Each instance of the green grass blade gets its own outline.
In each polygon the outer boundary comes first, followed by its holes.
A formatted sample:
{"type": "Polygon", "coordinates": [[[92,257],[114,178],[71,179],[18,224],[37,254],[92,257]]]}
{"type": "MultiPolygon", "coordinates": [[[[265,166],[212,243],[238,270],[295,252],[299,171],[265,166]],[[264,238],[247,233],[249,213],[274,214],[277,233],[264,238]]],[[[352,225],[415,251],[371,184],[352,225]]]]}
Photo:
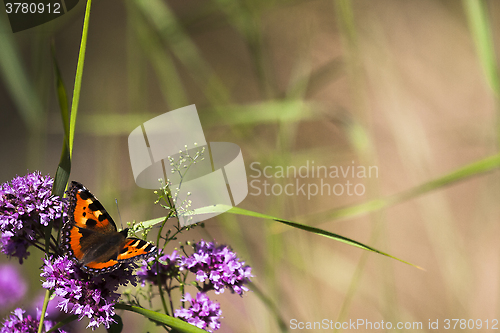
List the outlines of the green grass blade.
{"type": "Polygon", "coordinates": [[[156,32],[149,27],[146,21],[137,10],[137,8],[131,5],[131,1],[127,1],[127,12],[133,25],[130,29],[137,41],[141,46],[141,52],[147,56],[153,68],[166,104],[172,109],[175,109],[189,104],[187,94],[182,82],[181,77],[175,65],[173,58],[170,53],[165,50],[161,40],[156,32]]]}
{"type": "Polygon", "coordinates": [[[55,47],[53,42],[52,44],[51,51],[53,60],[54,68],[54,72],[56,80],[56,88],[63,124],[64,133],[67,141],[69,131],[69,109],[68,104],[69,106],[67,94],[62,77],[58,64],[55,52],[55,47]]]}
{"type": "Polygon", "coordinates": [[[63,147],[60,159],[59,165],[58,165],[54,179],[53,194],[62,197],[69,179],[69,175],[71,170],[71,159],[69,149],[69,113],[68,100],[66,91],[59,68],[55,54],[54,45],[52,45],[52,54],[54,66],[54,70],[56,81],[56,88],[60,109],[64,132],[63,147]]]}
{"type": "Polygon", "coordinates": [[[486,76],[488,83],[498,99],[500,96],[500,81],[496,62],[495,47],[493,41],[491,26],[489,22],[485,3],[481,0],[463,0],[463,2],[474,41],[481,65],[486,76]]]}
{"type": "MultiPolygon", "coordinates": [[[[237,207],[233,207],[225,205],[215,205],[196,209],[194,210],[193,215],[200,215],[210,213],[221,213],[225,212],[234,214],[254,217],[276,221],[289,226],[316,234],[353,246],[369,251],[377,253],[397,260],[420,269],[420,267],[393,256],[364,244],[340,235],[318,228],[310,226],[264,214],[247,210],[237,207]]],[[[151,226],[151,220],[142,223],[151,226]]],[[[154,219],[157,221],[161,221],[164,219],[154,219]]]]}
{"type": "MultiPolygon", "coordinates": [[[[88,31],[89,18],[91,5],[91,0],[87,0],[87,5],[85,15],[80,49],[75,80],[72,105],[69,126],[68,125],[68,117],[67,96],[62,79],[60,74],[55,56],[54,50],[52,50],[56,79],[57,91],[58,97],[65,134],[64,133],[63,148],[60,161],[55,177],[52,193],[62,197],[68,180],[71,167],[71,160],[74,135],[79,98],[80,94],[83,69],[88,31]]],[[[38,333],[43,332],[44,320],[50,292],[48,291],[45,296],[43,308],[42,309],[41,318],[38,329],[38,333]]],[[[45,230],[45,235],[46,253],[49,253],[49,245],[53,222],[50,222],[48,226],[45,230]]]]}
{"type": "MultiPolygon", "coordinates": [[[[307,217],[307,220],[321,221],[359,216],[371,212],[411,199],[432,191],[484,173],[492,171],[500,167],[500,154],[498,154],[470,164],[456,170],[444,176],[420,185],[399,194],[385,198],[369,201],[361,204],[324,212],[307,217]]],[[[219,213],[226,212],[240,215],[244,215],[273,220],[287,225],[296,228],[321,235],[359,248],[384,255],[418,268],[417,266],[361,243],[339,235],[314,227],[278,218],[268,215],[251,211],[236,207],[231,207],[224,205],[215,205],[194,210],[195,215],[219,212],[219,213]]],[[[165,218],[159,218],[153,220],[142,222],[148,226],[152,226],[165,218]]]]}
{"type": "Polygon", "coordinates": [[[279,327],[281,332],[284,333],[289,331],[288,328],[287,324],[283,318],[278,307],[273,301],[271,298],[270,298],[252,282],[249,282],[249,286],[250,288],[262,302],[266,305],[269,310],[273,315],[279,327]]]}
{"type": "Polygon", "coordinates": [[[207,117],[201,116],[202,122],[208,126],[217,126],[222,120],[229,125],[251,125],[267,123],[286,122],[293,123],[317,118],[318,112],[316,112],[319,108],[317,104],[298,99],[288,99],[286,100],[273,100],[263,101],[255,103],[242,105],[232,104],[217,107],[213,109],[215,116],[207,117]]]}
{"type": "Polygon", "coordinates": [[[138,10],[142,13],[171,49],[173,53],[177,58],[190,72],[194,80],[198,82],[206,97],[215,105],[228,103],[230,99],[229,92],[227,88],[222,81],[204,58],[198,47],[185,30],[178,18],[166,2],[159,0],[134,0],[138,10]]]}
{"type": "MultiPolygon", "coordinates": [[[[201,113],[200,118],[204,126],[217,126],[223,121],[230,125],[242,125],[273,124],[279,122],[286,122],[290,123],[317,119],[320,110],[317,104],[297,99],[290,99],[286,100],[273,100],[243,105],[231,104],[210,108],[206,108],[207,113],[201,113]]],[[[79,131],[96,136],[127,135],[140,124],[158,115],[152,112],[145,112],[143,113],[121,114],[82,114],[79,119],[79,131]]]]}
{"type": "Polygon", "coordinates": [[[69,136],[69,151],[71,157],[72,153],[73,146],[77,114],[80,95],[84,64],[88,33],[89,20],[91,5],[91,0],[87,0],[87,3],[80,47],[76,75],[75,79],[73,95],[71,108],[71,112],[69,136]]]}
{"type": "Polygon", "coordinates": [[[496,58],[494,40],[491,25],[489,21],[486,2],[482,0],[463,0],[463,3],[472,35],[478,55],[480,63],[487,81],[495,97],[496,109],[496,129],[497,149],[500,149],[500,78],[496,58]]]}
{"type": "Polygon", "coordinates": [[[166,217],[159,217],[161,218],[157,218],[142,222],[141,223],[142,225],[145,229],[153,226],[164,221],[166,217]]]}
{"type": "Polygon", "coordinates": [[[71,315],[59,322],[55,325],[49,330],[48,329],[47,333],[53,332],[56,332],[58,329],[67,324],[77,319],[78,319],[78,315],[71,315]]]}
{"type": "MultiPolygon", "coordinates": [[[[12,33],[2,33],[0,40],[0,73],[11,96],[16,105],[20,115],[27,127],[30,129],[38,128],[42,123],[43,109],[42,104],[33,84],[33,80],[29,78],[22,61],[23,57],[18,49],[12,33]]],[[[8,31],[7,22],[0,20],[0,27],[1,31],[8,31]]]]}
{"type": "Polygon", "coordinates": [[[299,78],[289,89],[287,95],[294,97],[308,95],[313,95],[322,89],[323,89],[329,84],[338,80],[344,72],[345,65],[342,60],[338,58],[334,58],[310,73],[299,78]],[[301,92],[304,88],[306,92],[301,92]]]}
{"type": "Polygon", "coordinates": [[[206,333],[206,331],[179,319],[163,314],[136,306],[132,306],[125,304],[120,303],[115,305],[115,308],[129,311],[137,313],[142,315],[157,322],[162,323],[172,328],[181,332],[190,333],[206,333]]]}
{"type": "Polygon", "coordinates": [[[500,168],[500,153],[475,162],[460,168],[446,175],[422,184],[401,193],[381,199],[377,199],[356,205],[335,209],[311,215],[305,218],[306,221],[318,220],[322,221],[356,217],[394,205],[447,186],[494,170],[500,168]]]}
{"type": "MultiPolygon", "coordinates": [[[[61,116],[63,124],[64,131],[63,146],[59,164],[54,177],[54,183],[52,189],[52,194],[63,197],[67,182],[68,182],[71,165],[71,160],[68,145],[68,125],[69,121],[68,119],[69,113],[67,96],[57,62],[53,44],[52,45],[52,53],[56,83],[56,89],[61,112],[61,116]]],[[[52,220],[45,228],[45,253],[49,253],[50,238],[52,234],[53,224],[52,220]]],[[[53,293],[47,289],[45,296],[42,311],[41,318],[45,318],[46,311],[51,293],[53,293]]],[[[43,328],[43,320],[41,320],[39,325],[38,332],[42,332],[43,328]]]]}
{"type": "Polygon", "coordinates": [[[264,214],[254,212],[237,207],[233,207],[227,212],[230,213],[256,217],[273,220],[295,228],[310,232],[353,246],[369,251],[377,253],[397,260],[420,269],[423,269],[418,266],[371,247],[362,243],[334,233],[318,228],[282,219],[271,216],[264,214]]]}

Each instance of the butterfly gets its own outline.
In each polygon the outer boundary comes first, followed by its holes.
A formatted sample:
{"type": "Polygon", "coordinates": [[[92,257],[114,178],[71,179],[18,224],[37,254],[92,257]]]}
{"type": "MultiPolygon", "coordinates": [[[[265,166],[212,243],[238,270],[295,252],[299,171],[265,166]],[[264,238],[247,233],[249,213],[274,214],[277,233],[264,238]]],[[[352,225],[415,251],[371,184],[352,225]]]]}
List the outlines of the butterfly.
{"type": "Polygon", "coordinates": [[[152,256],[158,251],[157,247],[141,239],[128,237],[128,228],[118,232],[114,221],[96,197],[84,186],[73,180],[68,191],[69,201],[68,221],[64,225],[62,229],[62,247],[73,260],[81,264],[81,268],[88,273],[96,275],[116,270],[123,263],[128,263],[138,259],[152,256]]]}

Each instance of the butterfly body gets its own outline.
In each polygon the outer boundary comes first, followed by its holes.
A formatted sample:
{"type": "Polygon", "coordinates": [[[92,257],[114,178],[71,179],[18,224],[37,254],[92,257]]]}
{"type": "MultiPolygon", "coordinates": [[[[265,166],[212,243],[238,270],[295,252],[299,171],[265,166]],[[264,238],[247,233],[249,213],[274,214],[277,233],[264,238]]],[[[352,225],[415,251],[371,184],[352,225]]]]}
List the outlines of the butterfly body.
{"type": "Polygon", "coordinates": [[[83,270],[92,274],[99,274],[112,271],[118,268],[122,263],[126,263],[155,254],[158,250],[155,246],[141,239],[128,237],[128,228],[118,232],[114,221],[94,195],[80,183],[73,181],[68,191],[69,195],[69,203],[68,220],[62,228],[62,246],[72,259],[80,263],[83,270]]]}

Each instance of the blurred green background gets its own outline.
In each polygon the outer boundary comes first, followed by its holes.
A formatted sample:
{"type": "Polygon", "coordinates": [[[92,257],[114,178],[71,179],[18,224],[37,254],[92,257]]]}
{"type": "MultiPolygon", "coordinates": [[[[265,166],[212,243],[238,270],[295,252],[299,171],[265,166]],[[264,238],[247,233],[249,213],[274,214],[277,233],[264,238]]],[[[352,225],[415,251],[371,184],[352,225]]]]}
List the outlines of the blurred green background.
{"type": "MultiPolygon", "coordinates": [[[[355,239],[425,268],[425,271],[315,235],[254,218],[224,214],[206,222],[206,228],[189,231],[183,239],[197,240],[210,237],[230,246],[253,267],[255,285],[270,299],[270,306],[254,291],[241,298],[227,292],[212,298],[221,302],[223,316],[221,332],[280,332],[279,317],[289,326],[289,321],[353,320],[422,322],[425,332],[429,321],[457,318],[491,320],[500,317],[499,172],[480,175],[448,187],[440,187],[407,201],[373,212],[340,219],[314,214],[399,193],[498,152],[500,97],[496,55],[500,41],[500,3],[495,1],[398,1],[250,0],[232,1],[110,0],[93,2],[70,179],[84,183],[117,218],[116,197],[123,221],[151,219],[165,214],[153,206],[154,196],[134,184],[128,155],[127,136],[135,127],[155,116],[186,105],[196,104],[207,141],[233,142],[241,146],[248,176],[257,176],[250,163],[259,161],[260,167],[317,165],[332,166],[377,166],[379,177],[338,179],[315,177],[299,180],[301,184],[363,183],[365,195],[251,195],[240,204],[242,208],[309,224],[355,239]]],[[[83,21],[84,5],[82,0],[76,8],[53,22],[24,32],[0,34],[0,182],[36,170],[53,176],[61,153],[63,132],[56,95],[50,46],[52,41],[67,91],[72,93],[83,21]]],[[[40,253],[33,249],[30,259],[21,267],[30,282],[28,296],[20,304],[27,308],[41,291],[39,279],[40,253]]],[[[126,332],[160,331],[137,315],[124,315],[126,332]]],[[[283,186],[296,182],[296,178],[254,178],[283,186]]],[[[3,308],[2,318],[11,310],[3,308]]]]}

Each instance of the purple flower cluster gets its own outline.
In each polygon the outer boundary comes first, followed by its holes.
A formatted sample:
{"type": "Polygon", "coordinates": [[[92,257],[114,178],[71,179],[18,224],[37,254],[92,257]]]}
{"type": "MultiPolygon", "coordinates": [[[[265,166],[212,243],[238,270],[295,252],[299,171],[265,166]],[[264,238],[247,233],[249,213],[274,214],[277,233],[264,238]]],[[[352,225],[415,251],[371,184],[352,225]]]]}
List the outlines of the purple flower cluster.
{"type": "Polygon", "coordinates": [[[180,318],[189,323],[207,331],[211,332],[220,328],[220,324],[219,320],[221,317],[222,312],[218,303],[210,301],[207,295],[201,292],[196,295],[196,299],[193,299],[189,293],[186,293],[181,302],[190,302],[191,306],[188,308],[177,309],[174,316],[180,318]]]}
{"type": "Polygon", "coordinates": [[[8,264],[4,265],[0,265],[0,310],[4,307],[8,306],[18,301],[24,297],[27,288],[26,283],[22,276],[20,275],[15,266],[8,264]]]}
{"type": "Polygon", "coordinates": [[[29,254],[27,248],[32,244],[36,243],[38,239],[43,238],[43,227],[48,225],[49,221],[59,218],[63,215],[64,201],[57,196],[51,195],[53,180],[50,176],[43,177],[40,172],[34,172],[22,177],[16,177],[10,182],[0,185],[0,244],[1,250],[4,254],[19,258],[20,264],[29,254]]]}
{"type": "Polygon", "coordinates": [[[113,323],[114,307],[120,296],[116,291],[120,285],[125,285],[129,283],[136,285],[136,277],[132,275],[135,264],[122,265],[120,269],[112,272],[96,276],[90,275],[81,270],[73,261],[66,257],[59,257],[54,260],[45,259],[41,275],[46,279],[42,286],[47,289],[54,289],[56,295],[62,298],[57,307],[66,313],[70,313],[78,315],[80,320],[87,316],[90,320],[88,327],[94,329],[103,323],[107,329],[113,323]]]}
{"type": "MultiPolygon", "coordinates": [[[[16,308],[12,313],[12,315],[4,321],[3,325],[0,330],[0,333],[28,333],[37,332],[40,320],[39,319],[41,315],[39,312],[37,316],[38,320],[29,315],[25,315],[26,311],[20,308],[16,308]]],[[[53,322],[48,320],[44,320],[44,332],[48,331],[54,326],[53,322]]],[[[66,332],[59,328],[58,332],[64,333],[66,332]]]]}
{"type": "Polygon", "coordinates": [[[187,292],[181,302],[190,302],[190,307],[176,310],[174,315],[198,327],[209,331],[216,330],[220,327],[221,310],[218,302],[212,302],[205,293],[211,290],[218,294],[223,292],[227,288],[240,295],[249,289],[245,286],[252,276],[250,266],[244,264],[229,247],[224,245],[217,246],[216,242],[206,242],[202,240],[193,245],[193,254],[184,256],[178,254],[176,250],[170,255],[164,255],[149,265],[145,265],[136,273],[143,282],[147,281],[155,285],[159,283],[166,288],[172,288],[170,283],[173,279],[184,280],[181,275],[185,275],[189,272],[196,274],[196,280],[203,283],[197,286],[200,291],[194,300],[187,292]]]}
{"type": "Polygon", "coordinates": [[[224,292],[225,288],[229,288],[231,291],[241,295],[249,289],[244,284],[248,283],[253,276],[251,273],[251,268],[238,258],[236,254],[228,246],[222,245],[218,246],[213,242],[206,242],[202,240],[193,246],[195,251],[191,256],[180,258],[180,270],[187,269],[196,275],[196,280],[204,283],[203,292],[214,289],[217,294],[224,292]]]}
{"type": "Polygon", "coordinates": [[[153,263],[150,268],[146,265],[141,268],[137,274],[143,281],[147,281],[157,285],[159,273],[161,284],[165,285],[167,280],[172,278],[178,275],[179,271],[188,270],[196,275],[196,280],[203,283],[202,292],[213,290],[218,294],[224,292],[225,288],[229,288],[231,291],[241,295],[249,289],[244,285],[249,282],[252,275],[250,266],[244,264],[229,247],[224,245],[217,246],[215,242],[206,242],[202,240],[200,242],[193,245],[194,253],[188,256],[179,256],[175,250],[172,254],[160,257],[158,262],[153,263]]]}
{"type": "Polygon", "coordinates": [[[177,276],[179,272],[179,261],[180,257],[175,250],[171,255],[166,254],[158,258],[158,261],[154,260],[156,258],[152,257],[146,262],[154,261],[149,268],[147,264],[143,266],[137,271],[137,275],[143,282],[148,281],[154,285],[158,285],[159,280],[161,285],[166,285],[167,281],[177,276]],[[160,276],[158,281],[158,275],[160,276]]]}

